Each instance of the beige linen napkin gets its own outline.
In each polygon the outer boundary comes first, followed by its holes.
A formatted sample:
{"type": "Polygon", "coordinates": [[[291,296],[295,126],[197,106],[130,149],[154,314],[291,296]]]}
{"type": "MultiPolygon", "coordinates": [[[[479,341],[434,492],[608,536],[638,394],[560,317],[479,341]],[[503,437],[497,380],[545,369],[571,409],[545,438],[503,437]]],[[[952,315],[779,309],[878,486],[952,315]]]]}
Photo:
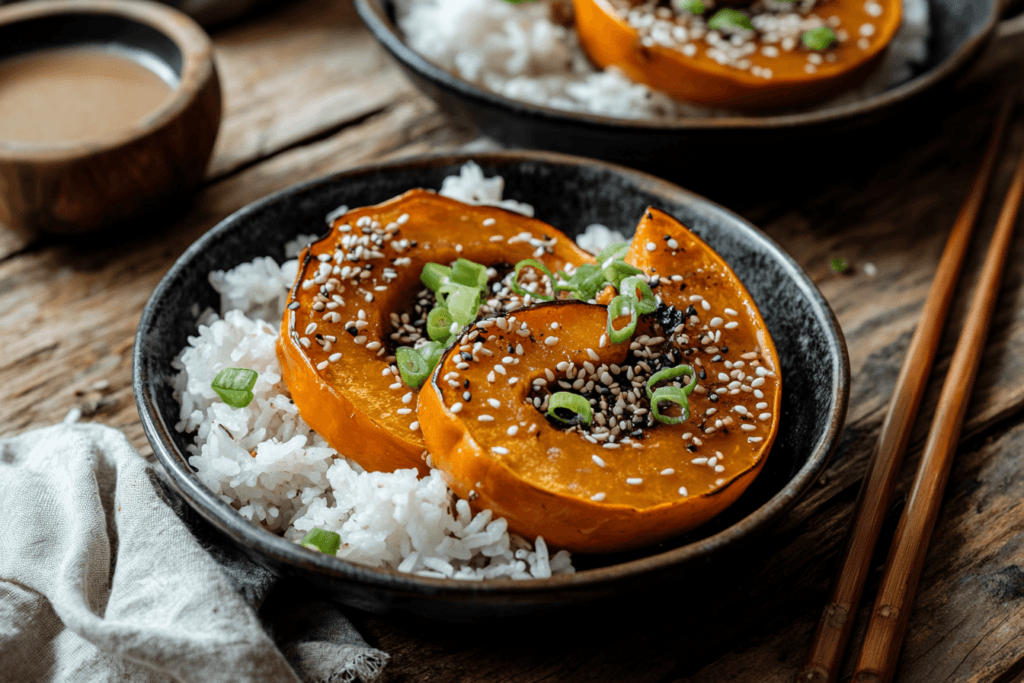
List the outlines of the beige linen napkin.
{"type": "Polygon", "coordinates": [[[89,683],[104,681],[234,683],[254,681],[374,683],[380,679],[388,655],[367,646],[334,604],[307,602],[293,586],[275,586],[275,577],[217,541],[215,532],[167,490],[156,473],[117,430],[97,425],[64,424],[0,440],[0,676],[1,682],[66,681],[89,683]],[[255,610],[273,587],[270,598],[264,626],[255,610]]]}

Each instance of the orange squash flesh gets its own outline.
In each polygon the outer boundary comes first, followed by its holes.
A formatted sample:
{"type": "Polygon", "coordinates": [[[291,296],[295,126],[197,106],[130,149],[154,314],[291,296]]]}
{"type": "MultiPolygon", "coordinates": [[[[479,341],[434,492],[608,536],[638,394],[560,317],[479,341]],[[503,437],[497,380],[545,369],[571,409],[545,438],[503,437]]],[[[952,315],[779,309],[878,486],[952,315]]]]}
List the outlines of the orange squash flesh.
{"type": "MultiPolygon", "coordinates": [[[[777,431],[780,402],[779,360],[765,324],[741,282],[720,257],[682,225],[660,210],[646,211],[625,260],[662,279],[654,289],[665,305],[684,313],[693,306],[681,329],[667,316],[643,315],[630,342],[601,344],[608,316],[605,306],[567,301],[543,304],[517,312],[509,330],[485,320],[465,332],[459,344],[474,338],[494,354],[478,353],[468,369],[458,371],[453,353],[445,355],[420,397],[419,416],[432,460],[454,492],[478,510],[489,509],[508,520],[510,529],[527,537],[542,535],[548,544],[578,552],[608,552],[644,547],[703,524],[735,501],[761,470],[777,431]],[[585,439],[581,433],[554,426],[529,400],[536,379],[558,392],[557,380],[573,381],[559,363],[570,363],[587,373],[585,362],[601,375],[601,366],[619,366],[621,378],[637,353],[647,342],[676,354],[668,367],[683,362],[706,374],[690,395],[691,418],[681,424],[644,427],[641,436],[611,449],[585,439]],[[471,401],[447,382],[470,382],[471,401]],[[509,346],[521,345],[523,354],[507,353],[509,346]],[[524,322],[531,335],[518,335],[524,322]],[[660,319],[674,326],[666,331],[660,319]],[[739,381],[733,394],[728,384],[739,381]]],[[[637,404],[649,409],[645,395],[637,404]]]]}
{"type": "MultiPolygon", "coordinates": [[[[866,0],[826,0],[812,11],[823,20],[836,16],[850,38],[820,54],[834,54],[834,60],[809,65],[808,56],[812,51],[798,44],[791,52],[780,48],[776,57],[765,56],[756,37],[757,51],[747,56],[751,67],[745,70],[721,64],[708,55],[709,45],[701,40],[689,41],[697,48],[693,56],[687,56],[677,47],[666,47],[658,44],[644,45],[638,32],[616,9],[617,0],[574,0],[576,28],[583,48],[594,62],[603,69],[614,65],[632,79],[682,100],[705,106],[761,111],[804,105],[834,96],[862,81],[877,64],[901,23],[901,0],[874,0],[872,4],[883,8],[880,17],[871,16],[866,10],[866,0]],[[863,37],[859,32],[864,25],[872,26],[873,34],[863,37]],[[763,68],[771,71],[770,79],[761,75],[763,68]],[[867,41],[866,48],[859,45],[861,38],[867,41]]],[[[710,18],[715,10],[708,10],[703,17],[710,18]]]]}
{"type": "Polygon", "coordinates": [[[569,264],[592,262],[592,258],[565,236],[543,222],[495,207],[467,205],[424,190],[414,190],[379,205],[357,209],[335,220],[331,231],[300,255],[300,269],[283,318],[277,349],[287,387],[303,419],[335,448],[368,470],[380,471],[413,468],[426,475],[424,440],[416,425],[417,391],[409,388],[392,371],[391,314],[408,310],[422,286],[419,277],[426,262],[447,264],[461,257],[486,265],[514,263],[525,258],[537,258],[553,271],[569,264]],[[546,240],[545,253],[537,257],[538,240],[546,240]],[[316,281],[321,268],[325,274],[316,281]]]}

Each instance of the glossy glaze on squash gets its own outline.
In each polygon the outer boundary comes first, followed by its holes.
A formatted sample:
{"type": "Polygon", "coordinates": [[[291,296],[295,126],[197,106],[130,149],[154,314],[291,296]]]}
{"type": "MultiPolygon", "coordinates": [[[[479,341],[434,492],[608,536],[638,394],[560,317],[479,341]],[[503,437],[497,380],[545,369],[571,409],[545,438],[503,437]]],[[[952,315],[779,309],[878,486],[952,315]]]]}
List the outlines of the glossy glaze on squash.
{"type": "MultiPolygon", "coordinates": [[[[819,53],[798,44],[788,51],[776,43],[768,45],[755,38],[756,51],[730,63],[720,63],[703,37],[667,46],[641,34],[627,19],[629,7],[645,5],[624,0],[574,0],[576,28],[583,48],[600,68],[617,67],[632,79],[682,100],[705,106],[757,111],[799,106],[826,99],[858,84],[875,68],[901,23],[901,0],[825,0],[817,4],[809,16],[817,16],[824,23],[833,18],[839,34],[846,39],[819,53]]],[[[713,15],[715,10],[707,10],[704,19],[713,15]]]]}
{"type": "Polygon", "coordinates": [[[406,311],[423,288],[419,278],[425,262],[448,263],[462,257],[487,265],[514,263],[523,258],[538,258],[553,270],[593,260],[557,230],[543,222],[496,207],[467,205],[425,190],[413,190],[379,205],[353,210],[335,220],[331,231],[300,255],[300,269],[283,318],[277,349],[286,383],[303,419],[335,448],[368,470],[387,471],[413,467],[426,474],[424,442],[416,420],[417,392],[401,382],[394,364],[391,314],[406,311]]]}
{"type": "MultiPolygon", "coordinates": [[[[459,370],[451,352],[442,359],[428,389],[421,393],[419,415],[432,460],[452,489],[478,509],[489,509],[508,520],[510,529],[527,537],[542,535],[549,544],[579,552],[610,552],[646,546],[700,525],[733,503],[761,470],[777,430],[780,401],[779,361],[763,320],[741,282],[717,254],[669,215],[649,208],[641,222],[625,260],[656,277],[653,290],[663,304],[657,313],[641,317],[632,340],[618,344],[606,342],[607,307],[579,302],[557,302],[524,309],[512,318],[477,322],[459,341],[479,341],[494,354],[477,353],[467,369],[459,370]],[[626,378],[648,347],[673,356],[645,362],[654,370],[684,362],[703,374],[690,397],[691,418],[680,424],[627,425],[629,437],[620,431],[614,447],[606,447],[611,438],[595,439],[595,427],[566,429],[555,425],[529,398],[547,390],[568,390],[558,380],[577,384],[569,390],[594,398],[597,412],[599,385],[633,389],[626,378]],[[588,389],[573,369],[598,380],[588,389]],[[468,381],[471,401],[458,389],[468,381]]],[[[628,411],[650,409],[646,396],[626,402],[628,411]]]]}

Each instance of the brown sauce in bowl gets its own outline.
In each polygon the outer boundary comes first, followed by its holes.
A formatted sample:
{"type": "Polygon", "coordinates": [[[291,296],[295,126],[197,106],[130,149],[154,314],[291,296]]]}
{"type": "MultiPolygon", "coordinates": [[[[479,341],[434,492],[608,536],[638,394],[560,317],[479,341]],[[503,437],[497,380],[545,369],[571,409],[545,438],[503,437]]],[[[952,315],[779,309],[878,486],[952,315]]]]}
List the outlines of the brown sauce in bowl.
{"type": "Polygon", "coordinates": [[[100,47],[82,46],[41,50],[0,60],[0,141],[33,144],[87,142],[99,139],[111,133],[129,128],[155,111],[170,98],[174,88],[157,73],[128,55],[100,47]]]}

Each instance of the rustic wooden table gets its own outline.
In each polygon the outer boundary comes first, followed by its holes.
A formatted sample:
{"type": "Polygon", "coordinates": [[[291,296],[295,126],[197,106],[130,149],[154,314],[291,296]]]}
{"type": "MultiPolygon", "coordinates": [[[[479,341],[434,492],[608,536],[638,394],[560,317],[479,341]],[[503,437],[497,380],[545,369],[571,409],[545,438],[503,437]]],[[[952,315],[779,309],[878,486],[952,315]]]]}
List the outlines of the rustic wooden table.
{"type": "MultiPolygon", "coordinates": [[[[707,587],[680,586],[677,593],[586,624],[560,623],[553,627],[493,624],[472,631],[410,623],[356,612],[352,617],[369,642],[391,653],[390,681],[791,681],[802,662],[882,415],[948,231],[978,159],[999,94],[1024,71],[1022,35],[1006,35],[970,79],[914,133],[894,138],[889,152],[849,164],[835,163],[825,178],[739,194],[728,187],[699,188],[762,227],[809,272],[835,310],[847,338],[853,377],[847,428],[831,468],[782,525],[749,549],[749,559],[720,570],[707,587]],[[828,265],[832,255],[842,255],[854,265],[850,274],[836,275],[828,265]]],[[[76,240],[20,237],[0,231],[0,436],[58,422],[75,407],[88,419],[123,429],[141,452],[150,455],[131,394],[131,348],[140,311],[163,273],[194,239],[236,209],[270,192],[331,172],[378,160],[489,143],[452,124],[407,82],[362,26],[346,0],[299,0],[213,33],[227,110],[207,180],[194,202],[175,215],[159,216],[127,235],[76,240]]],[[[978,383],[909,626],[897,678],[898,682],[983,681],[1005,683],[1024,679],[1024,375],[1024,229],[1018,234],[978,383]]],[[[886,533],[891,536],[971,291],[999,203],[990,199],[954,308],[886,533]]],[[[1008,138],[1012,150],[1024,147],[1024,118],[1019,114],[1008,138]]],[[[1007,154],[1000,164],[995,193],[1008,183],[1012,159],[1007,154]]],[[[880,553],[866,594],[870,600],[885,554],[880,553]]],[[[861,608],[857,629],[862,631],[868,607],[861,608]]]]}

